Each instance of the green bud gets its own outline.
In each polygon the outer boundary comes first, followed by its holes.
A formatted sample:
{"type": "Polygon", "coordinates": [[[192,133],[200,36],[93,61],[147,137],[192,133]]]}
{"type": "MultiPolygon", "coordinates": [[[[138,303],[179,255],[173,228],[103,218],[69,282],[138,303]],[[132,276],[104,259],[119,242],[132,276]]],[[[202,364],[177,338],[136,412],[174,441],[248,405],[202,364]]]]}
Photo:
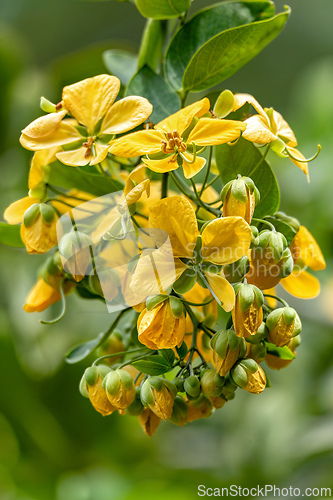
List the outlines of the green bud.
{"type": "Polygon", "coordinates": [[[192,268],[187,268],[175,282],[173,285],[173,289],[178,293],[183,294],[187,292],[192,289],[196,282],[197,276],[196,271],[192,268]]]}
{"type": "Polygon", "coordinates": [[[224,202],[230,188],[231,188],[233,181],[229,181],[223,188],[221,192],[221,198],[222,202],[224,202]]]}
{"type": "Polygon", "coordinates": [[[159,294],[157,295],[149,296],[146,301],[146,307],[148,311],[152,310],[155,307],[166,300],[167,298],[168,300],[168,295],[159,294]]]}
{"type": "Polygon", "coordinates": [[[25,227],[29,227],[33,225],[40,213],[40,204],[36,203],[32,205],[24,212],[23,222],[25,227]]]}
{"type": "Polygon", "coordinates": [[[271,248],[273,258],[275,262],[279,262],[282,257],[283,252],[285,247],[285,241],[284,236],[280,233],[276,233],[272,232],[269,242],[270,250],[271,248]]]}
{"type": "Polygon", "coordinates": [[[86,381],[86,382],[89,386],[93,386],[97,382],[98,376],[98,370],[96,366],[92,366],[88,368],[87,368],[84,373],[84,377],[86,381]]]}
{"type": "Polygon", "coordinates": [[[183,304],[179,298],[174,296],[170,296],[169,300],[171,311],[174,317],[178,319],[180,319],[182,316],[184,312],[183,304]]]}
{"type": "Polygon", "coordinates": [[[29,193],[28,193],[31,198],[39,199],[41,200],[45,197],[47,188],[46,187],[45,182],[41,181],[43,182],[38,183],[38,185],[34,187],[35,188],[29,190],[29,193]]]}
{"type": "Polygon", "coordinates": [[[83,397],[88,398],[89,398],[89,394],[87,388],[87,383],[85,377],[85,375],[83,375],[80,382],[79,387],[80,392],[83,397]]]}
{"type": "Polygon", "coordinates": [[[177,388],[177,392],[184,392],[184,380],[180,378],[177,377],[172,380],[172,382],[175,386],[177,388]]]}
{"type": "Polygon", "coordinates": [[[237,201],[244,204],[247,203],[248,197],[248,195],[245,183],[243,178],[242,177],[233,181],[231,188],[231,196],[237,201]]]}
{"type": "Polygon", "coordinates": [[[199,379],[196,376],[192,375],[187,378],[184,383],[184,388],[186,392],[186,393],[195,398],[198,397],[201,391],[201,387],[199,379]]]}
{"type": "Polygon", "coordinates": [[[53,221],[55,217],[55,211],[53,207],[49,204],[41,203],[40,206],[40,212],[44,221],[47,225],[50,225],[53,221]]]}
{"type": "Polygon", "coordinates": [[[236,365],[236,366],[231,369],[231,375],[233,380],[236,384],[242,388],[245,388],[248,382],[248,378],[247,371],[239,364],[236,365]]]}
{"type": "Polygon", "coordinates": [[[242,285],[238,292],[239,304],[240,308],[242,312],[246,312],[250,307],[253,303],[255,299],[254,289],[252,285],[246,284],[242,284],[242,285]]]}
{"type": "Polygon", "coordinates": [[[213,397],[217,397],[221,394],[224,381],[224,377],[222,377],[213,370],[206,370],[201,379],[201,384],[202,392],[213,397]]]}
{"type": "Polygon", "coordinates": [[[268,330],[265,323],[263,321],[262,323],[259,327],[256,334],[246,337],[246,342],[253,344],[258,344],[267,337],[268,330]]]}
{"type": "Polygon", "coordinates": [[[240,365],[245,369],[251,373],[254,373],[258,371],[258,365],[255,360],[248,358],[249,359],[244,359],[238,364],[240,365]]]}
{"type": "Polygon", "coordinates": [[[294,263],[293,258],[291,252],[289,248],[286,248],[283,253],[282,260],[283,258],[282,266],[281,264],[280,271],[280,277],[283,278],[289,276],[293,270],[294,266],[294,263]]]}
{"type": "Polygon", "coordinates": [[[141,391],[141,387],[136,387],[135,390],[135,398],[133,402],[125,409],[126,413],[132,416],[137,416],[141,414],[144,408],[140,398],[141,391]]]}
{"type": "Polygon", "coordinates": [[[227,90],[224,90],[219,96],[217,100],[213,109],[214,114],[219,118],[223,118],[229,114],[233,109],[234,103],[234,97],[231,91],[227,90]]]}
{"type": "Polygon", "coordinates": [[[249,259],[247,256],[243,256],[237,261],[231,264],[224,266],[223,270],[225,278],[231,283],[235,283],[241,281],[248,272],[250,267],[249,259]]]}
{"type": "Polygon", "coordinates": [[[57,112],[56,105],[44,97],[42,96],[40,100],[40,107],[44,112],[49,113],[53,113],[57,112]]]}
{"type": "Polygon", "coordinates": [[[174,404],[172,414],[170,419],[172,423],[181,426],[185,425],[187,422],[188,407],[185,401],[182,397],[178,396],[176,396],[174,402],[174,404]]]}
{"type": "Polygon", "coordinates": [[[148,378],[143,384],[141,388],[141,393],[140,395],[142,403],[144,406],[149,407],[149,405],[153,405],[155,401],[155,400],[152,389],[148,378]]]}

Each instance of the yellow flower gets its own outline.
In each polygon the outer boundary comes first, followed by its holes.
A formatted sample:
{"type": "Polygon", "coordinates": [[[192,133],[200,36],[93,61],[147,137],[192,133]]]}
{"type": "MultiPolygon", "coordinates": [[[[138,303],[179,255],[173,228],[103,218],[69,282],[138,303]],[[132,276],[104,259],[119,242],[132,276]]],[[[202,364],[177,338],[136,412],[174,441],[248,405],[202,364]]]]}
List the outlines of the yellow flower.
{"type": "Polygon", "coordinates": [[[86,369],[80,383],[80,391],[82,395],[89,398],[95,410],[105,416],[112,414],[116,409],[110,402],[107,396],[107,394],[103,386],[103,380],[106,375],[110,372],[110,368],[103,365],[99,365],[98,367],[94,366],[90,367],[86,369]]]}
{"type": "Polygon", "coordinates": [[[142,386],[141,393],[141,399],[143,404],[148,407],[161,419],[165,420],[171,417],[175,398],[177,393],[177,389],[175,385],[167,379],[163,379],[159,377],[154,376],[147,379],[142,386]]]}
{"type": "Polygon", "coordinates": [[[148,408],[145,408],[138,418],[141,426],[143,429],[146,435],[150,437],[153,435],[161,421],[161,418],[156,415],[153,411],[148,408]]]}
{"type": "Polygon", "coordinates": [[[104,384],[107,396],[111,404],[115,407],[121,409],[125,409],[134,401],[135,397],[135,388],[132,376],[125,370],[119,369],[109,372],[106,377],[104,384]]]}
{"type": "Polygon", "coordinates": [[[110,142],[114,135],[129,131],[144,122],[152,112],[152,105],[144,98],[137,96],[128,96],[114,103],[120,88],[120,82],[117,77],[106,75],[99,75],[63,88],[62,100],[57,107],[57,112],[40,117],[25,128],[22,132],[20,143],[27,149],[36,151],[58,146],[62,146],[64,150],[55,155],[64,164],[74,166],[94,165],[101,162],[107,155],[110,142]],[[69,113],[73,118],[64,118],[69,113]]]}
{"type": "Polygon", "coordinates": [[[323,255],[316,241],[312,235],[304,226],[301,226],[295,237],[290,247],[291,252],[294,262],[294,269],[289,276],[281,280],[281,284],[285,289],[290,294],[303,299],[312,298],[316,297],[320,292],[320,284],[318,279],[305,270],[309,268],[315,271],[325,269],[326,265],[323,255]]]}
{"type": "Polygon", "coordinates": [[[29,174],[28,184],[29,188],[29,195],[33,198],[37,198],[42,199],[46,192],[46,183],[47,183],[50,166],[50,164],[57,161],[56,154],[61,151],[61,147],[53,147],[53,148],[35,152],[32,159],[29,174]]]}
{"type": "MultiPolygon", "coordinates": [[[[53,277],[48,277],[48,282],[46,282],[41,276],[38,280],[27,296],[24,308],[25,312],[41,312],[48,308],[51,305],[61,300],[61,296],[60,289],[62,278],[61,276],[55,276],[53,277]]],[[[69,281],[64,283],[64,293],[67,294],[72,290],[75,285],[69,281]]]]}
{"type": "Polygon", "coordinates": [[[236,302],[232,312],[232,317],[235,330],[235,334],[239,337],[247,337],[256,334],[263,320],[263,314],[262,305],[264,299],[261,290],[255,286],[250,284],[241,284],[237,286],[236,302]]]}
{"type": "Polygon", "coordinates": [[[200,395],[197,399],[191,400],[187,400],[188,411],[187,416],[187,421],[190,422],[203,418],[208,418],[213,414],[214,408],[210,400],[204,395],[200,395]]]}
{"type": "Polygon", "coordinates": [[[296,149],[297,141],[293,132],[288,124],[279,113],[271,108],[262,108],[253,96],[246,94],[235,94],[233,111],[239,109],[247,102],[251,104],[259,114],[252,116],[244,121],[246,128],[243,134],[244,138],[256,144],[270,144],[272,149],[279,155],[285,157],[289,157],[294,164],[297,165],[308,177],[308,164],[301,152],[296,149]]]}
{"type": "Polygon", "coordinates": [[[187,269],[192,266],[195,272],[199,272],[201,277],[206,281],[206,285],[222,305],[225,310],[229,311],[233,308],[235,297],[233,288],[230,284],[221,274],[216,271],[220,265],[228,264],[237,260],[247,252],[251,242],[251,231],[247,223],[241,217],[227,217],[214,220],[204,227],[201,236],[199,232],[195,211],[188,200],[180,196],[175,196],[161,200],[150,208],[149,223],[151,236],[158,248],[154,251],[145,251],[140,257],[130,285],[133,290],[141,290],[142,295],[148,296],[162,293],[187,269]],[[165,247],[166,235],[168,235],[172,249],[172,255],[163,249],[165,247]],[[199,254],[195,250],[197,240],[200,235],[202,246],[199,254]],[[187,265],[182,262],[181,258],[189,260],[187,265]]]}
{"type": "Polygon", "coordinates": [[[202,117],[209,111],[210,105],[209,99],[205,98],[184,108],[155,125],[154,130],[139,131],[115,140],[111,144],[109,151],[116,156],[133,157],[144,155],[154,156],[142,160],[152,170],[156,172],[167,172],[177,169],[179,165],[183,166],[185,178],[191,178],[203,168],[206,162],[204,158],[196,155],[195,151],[197,146],[202,147],[211,146],[226,143],[237,139],[246,126],[241,121],[221,120],[209,118],[202,118],[195,124],[193,130],[189,128],[195,119],[202,117]]]}
{"type": "Polygon", "coordinates": [[[167,299],[150,310],[144,309],[141,313],[137,321],[138,337],[139,341],[151,349],[166,349],[181,345],[183,341],[185,333],[185,315],[183,312],[179,318],[174,316],[170,305],[170,301],[167,299]]]}

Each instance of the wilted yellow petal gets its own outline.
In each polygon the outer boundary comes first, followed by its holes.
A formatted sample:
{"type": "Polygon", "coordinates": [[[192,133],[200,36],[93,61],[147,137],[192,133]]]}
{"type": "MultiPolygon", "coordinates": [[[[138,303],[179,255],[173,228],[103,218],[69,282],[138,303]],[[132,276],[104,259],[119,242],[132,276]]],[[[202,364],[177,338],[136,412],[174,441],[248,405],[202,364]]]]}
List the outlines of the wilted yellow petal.
{"type": "Polygon", "coordinates": [[[223,309],[227,312],[229,312],[233,309],[235,302],[235,293],[233,287],[222,275],[205,272],[205,275],[211,288],[222,304],[223,309]]]}
{"type": "Polygon", "coordinates": [[[103,134],[119,134],[131,130],[145,121],[149,117],[152,112],[153,107],[147,99],[137,96],[128,96],[116,102],[109,110],[103,120],[100,133],[103,134]]]}
{"type": "Polygon", "coordinates": [[[35,151],[41,150],[72,143],[84,139],[78,131],[75,125],[77,122],[71,119],[64,119],[52,132],[47,135],[34,137],[28,136],[23,130],[20,140],[21,145],[27,149],[35,151]]]}
{"type": "Polygon", "coordinates": [[[150,181],[151,180],[147,179],[142,182],[134,187],[133,188],[125,197],[125,199],[126,205],[130,205],[134,203],[140,199],[142,195],[142,194],[145,190],[147,194],[148,197],[149,195],[150,181]]]}
{"type": "Polygon", "coordinates": [[[194,117],[201,117],[209,111],[210,107],[210,103],[208,98],[205,98],[186,107],[171,115],[162,121],[158,123],[155,127],[157,130],[161,130],[165,132],[172,132],[177,131],[181,135],[191,123],[194,117]]]}
{"type": "Polygon", "coordinates": [[[178,168],[179,166],[177,162],[177,158],[176,155],[169,155],[171,156],[166,156],[165,158],[158,160],[152,160],[144,158],[142,160],[149,169],[155,172],[162,173],[172,171],[178,168]]]}
{"type": "Polygon", "coordinates": [[[126,157],[133,157],[140,156],[144,154],[153,154],[161,151],[162,141],[166,139],[163,134],[155,130],[150,130],[138,131],[115,140],[110,145],[109,152],[117,156],[126,157]]]}
{"type": "Polygon", "coordinates": [[[226,120],[221,120],[210,118],[201,118],[190,134],[187,142],[189,143],[193,142],[197,145],[202,146],[210,146],[222,144],[236,140],[239,136],[241,131],[246,129],[246,124],[240,121],[226,120]]]}
{"type": "Polygon", "coordinates": [[[147,435],[150,437],[153,435],[161,421],[161,420],[153,411],[148,408],[144,408],[143,412],[139,415],[139,422],[145,433],[147,435]]]}
{"type": "Polygon", "coordinates": [[[173,196],[162,200],[150,207],[149,223],[150,227],[161,231],[151,231],[151,236],[159,248],[165,242],[167,234],[169,236],[174,256],[179,257],[191,257],[197,239],[198,229],[195,212],[191,204],[186,198],[179,196],[173,196]]]}
{"type": "Polygon", "coordinates": [[[305,265],[316,271],[325,269],[326,263],[322,253],[318,244],[311,233],[303,226],[301,225],[290,247],[292,252],[293,257],[295,261],[300,258],[304,261],[305,265]]]}
{"type": "Polygon", "coordinates": [[[36,203],[40,203],[40,200],[32,197],[28,196],[14,202],[5,210],[4,214],[4,218],[6,222],[13,225],[21,223],[23,220],[24,214],[29,207],[36,203]]]}
{"type": "Polygon", "coordinates": [[[106,114],[108,110],[115,100],[120,90],[120,81],[117,77],[108,75],[100,75],[86,79],[72,85],[64,87],[62,97],[64,107],[69,110],[72,116],[76,118],[78,122],[86,126],[92,133],[95,126],[106,114]]]}
{"type": "Polygon", "coordinates": [[[285,148],[296,158],[303,161],[299,161],[292,159],[294,158],[289,157],[292,162],[302,170],[305,175],[307,175],[309,181],[308,172],[308,163],[304,161],[305,159],[304,155],[298,150],[292,147],[289,146],[285,148]]]}
{"type": "Polygon", "coordinates": [[[277,136],[271,132],[269,122],[263,116],[255,115],[245,120],[246,125],[246,129],[243,133],[243,137],[248,140],[255,143],[260,144],[266,144],[271,142],[277,139],[277,136]]]}
{"type": "Polygon", "coordinates": [[[251,231],[249,226],[242,217],[224,217],[210,222],[204,229],[202,233],[202,253],[203,259],[216,264],[229,264],[241,258],[248,250],[251,243],[251,231]]]}
{"type": "Polygon", "coordinates": [[[320,284],[317,278],[306,271],[300,272],[293,272],[287,277],[281,280],[281,284],[285,289],[289,293],[299,298],[306,299],[313,298],[317,296],[320,292],[320,284]]]}
{"type": "Polygon", "coordinates": [[[242,107],[246,102],[247,102],[253,106],[259,114],[266,118],[267,118],[266,114],[264,110],[258,102],[252,95],[244,93],[239,93],[234,95],[234,104],[233,111],[235,111],[242,107]]]}
{"type": "Polygon", "coordinates": [[[276,135],[280,138],[285,142],[287,146],[293,147],[297,146],[297,141],[293,132],[288,123],[285,121],[280,113],[274,110],[273,111],[273,117],[277,127],[276,135]]]}

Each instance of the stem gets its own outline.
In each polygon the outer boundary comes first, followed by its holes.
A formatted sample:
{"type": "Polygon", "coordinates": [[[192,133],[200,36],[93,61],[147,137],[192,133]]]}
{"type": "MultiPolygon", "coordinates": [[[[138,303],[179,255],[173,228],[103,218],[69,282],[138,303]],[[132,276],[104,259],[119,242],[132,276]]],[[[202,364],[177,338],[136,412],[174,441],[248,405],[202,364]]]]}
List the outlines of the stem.
{"type": "Polygon", "coordinates": [[[167,29],[167,21],[164,20],[148,19],[145,26],[139,51],[138,64],[138,71],[146,65],[155,71],[159,69],[162,57],[162,52],[165,36],[167,29]]]}
{"type": "Polygon", "coordinates": [[[199,204],[202,208],[219,217],[221,215],[220,211],[209,206],[209,205],[202,201],[198,192],[195,184],[192,178],[190,180],[194,191],[196,200],[197,200],[197,204],[199,204]]]}
{"type": "Polygon", "coordinates": [[[270,142],[267,146],[265,151],[261,158],[257,164],[248,175],[249,176],[263,163],[270,149],[271,145],[270,142]]]}
{"type": "Polygon", "coordinates": [[[127,351],[123,351],[111,354],[104,355],[96,359],[92,364],[92,366],[96,366],[98,363],[104,359],[116,357],[128,354],[131,354],[140,351],[142,351],[142,348],[139,348],[135,349],[127,351]]]}
{"type": "Polygon", "coordinates": [[[166,198],[168,195],[168,172],[166,172],[162,174],[162,182],[161,195],[161,199],[166,198]]]}
{"type": "Polygon", "coordinates": [[[212,159],[213,148],[211,145],[209,153],[208,163],[204,180],[199,194],[201,196],[205,188],[206,183],[207,183],[210,172],[211,165],[212,159]]]}
{"type": "Polygon", "coordinates": [[[181,108],[184,108],[185,104],[189,91],[183,91],[179,92],[179,94],[181,101],[181,108]]]}
{"type": "Polygon", "coordinates": [[[198,307],[200,306],[204,306],[210,303],[214,300],[213,296],[211,299],[205,302],[200,303],[196,303],[188,301],[182,298],[181,297],[181,301],[185,304],[192,306],[198,307]]]}
{"type": "Polygon", "coordinates": [[[276,296],[269,294],[263,294],[265,298],[266,297],[273,298],[277,300],[285,306],[283,307],[289,307],[289,304],[284,300],[276,296]]]}
{"type": "Polygon", "coordinates": [[[273,224],[272,225],[269,221],[263,220],[265,219],[252,218],[252,222],[253,221],[265,224],[269,226],[273,232],[276,232],[276,230],[273,224]]]}
{"type": "Polygon", "coordinates": [[[220,176],[218,175],[217,175],[206,185],[205,189],[206,189],[216,182],[219,178],[220,180],[220,176]]]}
{"type": "Polygon", "coordinates": [[[52,320],[46,321],[48,320],[40,320],[40,323],[45,325],[49,325],[54,324],[58,322],[64,317],[66,310],[66,302],[64,293],[63,288],[63,282],[61,282],[60,285],[60,290],[62,305],[62,309],[60,313],[57,317],[52,320]]]}
{"type": "Polygon", "coordinates": [[[110,186],[111,186],[113,191],[117,191],[118,189],[113,182],[113,180],[111,178],[105,171],[101,165],[102,164],[98,164],[99,169],[107,181],[110,186]]]}

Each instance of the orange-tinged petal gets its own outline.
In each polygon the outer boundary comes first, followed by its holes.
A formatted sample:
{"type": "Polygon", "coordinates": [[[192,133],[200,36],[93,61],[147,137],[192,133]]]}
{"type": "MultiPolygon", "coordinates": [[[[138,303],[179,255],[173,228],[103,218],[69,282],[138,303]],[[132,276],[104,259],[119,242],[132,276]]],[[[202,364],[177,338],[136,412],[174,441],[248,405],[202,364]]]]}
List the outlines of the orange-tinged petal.
{"type": "Polygon", "coordinates": [[[192,163],[193,159],[193,155],[186,152],[182,154],[189,160],[188,162],[184,160],[183,161],[183,165],[182,165],[185,178],[189,179],[196,175],[196,174],[202,170],[206,163],[206,159],[202,157],[198,156],[196,158],[194,162],[192,163]]]}
{"type": "Polygon", "coordinates": [[[304,261],[305,265],[316,271],[325,269],[326,263],[322,253],[319,246],[313,236],[305,227],[301,225],[292,243],[291,248],[292,254],[295,261],[300,258],[304,261]]]}
{"type": "Polygon", "coordinates": [[[54,288],[48,284],[41,278],[39,278],[36,284],[31,290],[26,298],[26,302],[23,309],[27,312],[42,312],[52,304],[56,302],[61,300],[61,296],[60,291],[54,288]]]}
{"type": "Polygon", "coordinates": [[[100,75],[86,79],[72,85],[64,87],[62,97],[63,104],[77,120],[80,123],[84,125],[92,132],[97,123],[105,116],[108,110],[115,100],[120,90],[120,81],[117,77],[108,75],[100,75]]]}
{"type": "Polygon", "coordinates": [[[140,156],[144,154],[153,154],[161,151],[162,141],[165,140],[165,136],[157,130],[145,130],[141,131],[138,131],[115,140],[110,144],[109,152],[117,156],[126,157],[133,157],[140,156]]]}
{"type": "Polygon", "coordinates": [[[179,166],[177,162],[177,156],[175,155],[169,155],[171,156],[166,156],[165,158],[158,160],[154,160],[143,158],[142,160],[149,169],[155,172],[162,173],[172,171],[178,168],[179,166]]]}
{"type": "Polygon", "coordinates": [[[297,146],[297,141],[295,136],[292,130],[289,125],[284,119],[280,113],[274,110],[273,111],[273,117],[277,128],[276,135],[280,138],[285,142],[287,146],[293,147],[297,146]]]}
{"type": "Polygon", "coordinates": [[[68,111],[64,110],[57,113],[51,113],[40,117],[29,124],[26,128],[21,131],[23,135],[32,139],[37,139],[49,136],[51,134],[56,130],[62,120],[66,115],[68,111]]]}
{"type": "Polygon", "coordinates": [[[303,154],[298,150],[292,147],[289,146],[285,148],[297,159],[301,160],[303,161],[299,161],[292,159],[294,158],[289,157],[292,162],[302,170],[305,175],[307,175],[307,176],[309,180],[308,168],[308,164],[305,160],[305,158],[303,154]]]}
{"type": "Polygon", "coordinates": [[[153,107],[147,99],[137,96],[128,96],[116,102],[108,111],[102,123],[100,134],[119,134],[131,130],[142,123],[151,115],[153,107]]]}
{"type": "Polygon", "coordinates": [[[246,125],[246,129],[243,133],[243,137],[248,140],[255,143],[260,144],[266,144],[271,142],[277,139],[277,136],[271,132],[270,127],[265,118],[259,115],[255,115],[245,120],[246,125]]]}
{"type": "MultiPolygon", "coordinates": [[[[242,107],[246,102],[247,102],[252,105],[255,110],[262,116],[268,121],[268,119],[266,114],[264,110],[258,102],[252,95],[244,93],[239,93],[234,95],[234,102],[233,111],[235,111],[242,107]]],[[[269,122],[267,121],[267,124],[269,126],[269,122]]]]}
{"type": "Polygon", "coordinates": [[[198,233],[198,227],[195,212],[191,204],[186,198],[179,196],[173,196],[162,200],[150,207],[149,224],[150,228],[156,228],[156,232],[151,229],[151,236],[159,248],[166,241],[166,235],[169,236],[174,256],[179,257],[190,257],[192,256],[198,233]]]}
{"type": "Polygon", "coordinates": [[[190,105],[189,105],[175,113],[171,115],[162,121],[158,123],[155,127],[157,130],[161,130],[165,132],[171,132],[178,131],[181,136],[185,130],[191,123],[194,117],[201,117],[209,111],[210,107],[210,103],[208,98],[205,98],[190,105]]]}
{"type": "Polygon", "coordinates": [[[250,227],[243,218],[231,216],[217,219],[209,223],[204,229],[202,233],[202,255],[203,259],[216,264],[223,265],[234,262],[246,254],[251,243],[251,232],[250,227]]]}
{"type": "Polygon", "coordinates": [[[23,222],[24,214],[29,207],[36,203],[40,203],[40,200],[32,197],[28,196],[14,202],[5,210],[4,214],[4,218],[6,222],[13,225],[18,224],[23,222]]]}
{"type": "Polygon", "coordinates": [[[75,125],[77,122],[71,119],[65,119],[50,134],[43,136],[33,137],[27,136],[23,130],[20,140],[21,145],[27,149],[35,151],[41,150],[72,143],[83,139],[83,138],[77,129],[75,125]]]}
{"type": "Polygon", "coordinates": [[[205,272],[205,275],[211,288],[219,300],[221,301],[223,309],[227,312],[229,312],[233,309],[235,302],[235,293],[233,287],[222,275],[205,272]]]}
{"type": "Polygon", "coordinates": [[[220,120],[209,118],[201,118],[190,134],[187,142],[189,143],[193,142],[197,145],[202,146],[210,146],[222,144],[236,140],[240,136],[240,132],[246,128],[246,124],[244,122],[231,120],[220,120]]]}
{"type": "Polygon", "coordinates": [[[281,280],[281,284],[287,292],[299,298],[306,299],[313,298],[317,296],[320,292],[320,284],[317,278],[306,271],[299,272],[293,272],[287,277],[281,280]]]}

